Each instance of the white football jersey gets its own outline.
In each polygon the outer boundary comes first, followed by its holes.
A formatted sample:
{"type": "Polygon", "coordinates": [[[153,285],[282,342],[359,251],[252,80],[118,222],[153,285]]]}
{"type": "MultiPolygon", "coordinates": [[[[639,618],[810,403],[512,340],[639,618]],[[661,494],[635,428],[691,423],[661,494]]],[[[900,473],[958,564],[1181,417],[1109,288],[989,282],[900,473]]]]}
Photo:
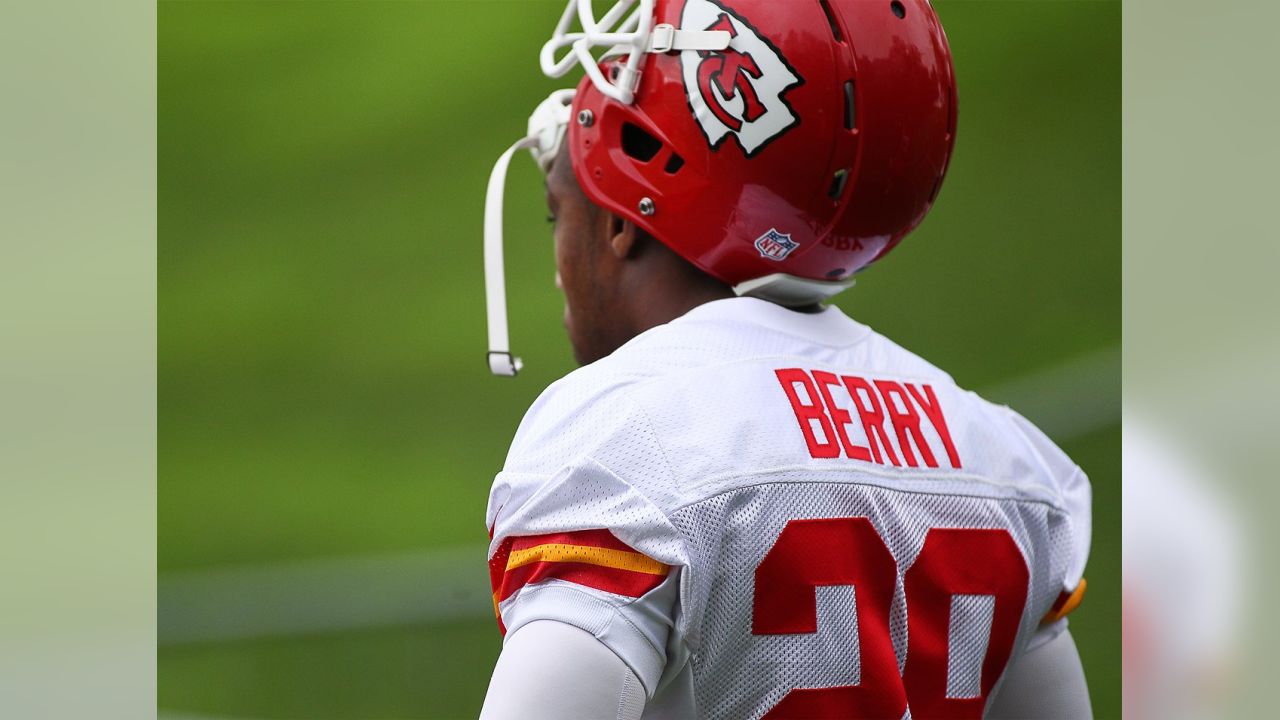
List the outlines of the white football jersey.
{"type": "Polygon", "coordinates": [[[585,629],[607,645],[636,672],[649,697],[645,718],[916,717],[981,716],[1009,661],[1044,639],[1079,600],[1090,537],[1090,488],[1083,472],[1039,431],[1015,413],[956,387],[948,375],[832,307],[815,314],[797,313],[760,300],[737,298],[711,302],[637,337],[608,357],[576,371],[549,387],[526,414],[489,498],[490,567],[499,624],[507,634],[534,620],[556,620],[585,629]]]}

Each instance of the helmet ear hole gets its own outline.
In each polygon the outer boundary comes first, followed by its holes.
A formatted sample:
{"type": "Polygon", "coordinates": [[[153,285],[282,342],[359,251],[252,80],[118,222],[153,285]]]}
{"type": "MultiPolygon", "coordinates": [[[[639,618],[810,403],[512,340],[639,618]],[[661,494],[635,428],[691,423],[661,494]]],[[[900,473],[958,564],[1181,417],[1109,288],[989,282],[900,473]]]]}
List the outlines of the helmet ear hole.
{"type": "Polygon", "coordinates": [[[673,152],[670,156],[664,167],[664,171],[668,174],[674,175],[676,173],[683,167],[684,161],[681,156],[673,152]]]}
{"type": "Polygon", "coordinates": [[[646,163],[653,159],[662,148],[662,142],[646,131],[635,124],[627,122],[623,124],[621,134],[621,146],[625,154],[639,162],[646,163]]]}

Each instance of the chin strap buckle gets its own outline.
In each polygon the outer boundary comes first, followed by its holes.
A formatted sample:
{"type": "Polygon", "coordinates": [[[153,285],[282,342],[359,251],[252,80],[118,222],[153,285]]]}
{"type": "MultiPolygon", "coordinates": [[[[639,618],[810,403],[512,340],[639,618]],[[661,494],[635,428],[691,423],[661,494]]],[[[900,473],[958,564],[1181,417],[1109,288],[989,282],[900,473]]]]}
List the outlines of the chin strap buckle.
{"type": "Polygon", "coordinates": [[[509,352],[491,351],[487,353],[487,359],[491,373],[498,376],[515,377],[523,367],[522,360],[509,352]]]}

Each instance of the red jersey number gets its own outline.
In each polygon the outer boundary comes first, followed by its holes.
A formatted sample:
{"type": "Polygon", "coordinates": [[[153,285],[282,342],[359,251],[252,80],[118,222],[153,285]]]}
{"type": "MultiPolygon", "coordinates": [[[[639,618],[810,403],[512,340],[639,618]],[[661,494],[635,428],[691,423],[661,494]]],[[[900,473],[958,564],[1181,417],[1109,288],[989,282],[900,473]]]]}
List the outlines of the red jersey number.
{"type": "Polygon", "coordinates": [[[849,585],[856,587],[856,606],[861,678],[856,686],[792,690],[764,716],[772,720],[787,718],[901,718],[909,703],[915,717],[981,718],[990,691],[1009,660],[1026,597],[1029,570],[1012,536],[1004,529],[930,529],[918,558],[903,578],[908,612],[907,662],[900,675],[890,635],[889,618],[897,574],[896,561],[867,517],[791,520],[756,569],[753,605],[753,635],[801,634],[818,632],[815,587],[849,585]],[[995,597],[990,635],[981,669],[980,696],[947,698],[947,670],[951,603],[953,595],[985,595],[995,597]]]}

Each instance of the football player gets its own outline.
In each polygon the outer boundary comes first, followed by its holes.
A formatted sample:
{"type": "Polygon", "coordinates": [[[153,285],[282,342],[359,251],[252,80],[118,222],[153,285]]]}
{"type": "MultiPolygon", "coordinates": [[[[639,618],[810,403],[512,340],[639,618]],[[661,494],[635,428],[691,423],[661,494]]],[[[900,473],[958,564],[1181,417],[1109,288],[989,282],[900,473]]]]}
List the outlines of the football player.
{"type": "Polygon", "coordinates": [[[1082,470],[1017,413],[958,388],[946,373],[823,302],[853,284],[853,275],[884,255],[921,222],[938,194],[955,140],[956,94],[950,52],[937,18],[927,0],[623,0],[599,18],[588,0],[572,0],[540,59],[545,73],[559,77],[580,64],[587,73],[575,90],[555,92],[531,117],[528,136],[502,155],[490,179],[485,228],[491,371],[514,376],[521,366],[507,344],[501,229],[502,190],[512,153],[528,147],[544,170],[568,335],[581,368],[549,387],[526,414],[489,496],[493,605],[505,640],[484,705],[483,718],[781,718],[1090,717],[1088,691],[1065,617],[1080,601],[1090,538],[1090,488],[1082,470]]]}

